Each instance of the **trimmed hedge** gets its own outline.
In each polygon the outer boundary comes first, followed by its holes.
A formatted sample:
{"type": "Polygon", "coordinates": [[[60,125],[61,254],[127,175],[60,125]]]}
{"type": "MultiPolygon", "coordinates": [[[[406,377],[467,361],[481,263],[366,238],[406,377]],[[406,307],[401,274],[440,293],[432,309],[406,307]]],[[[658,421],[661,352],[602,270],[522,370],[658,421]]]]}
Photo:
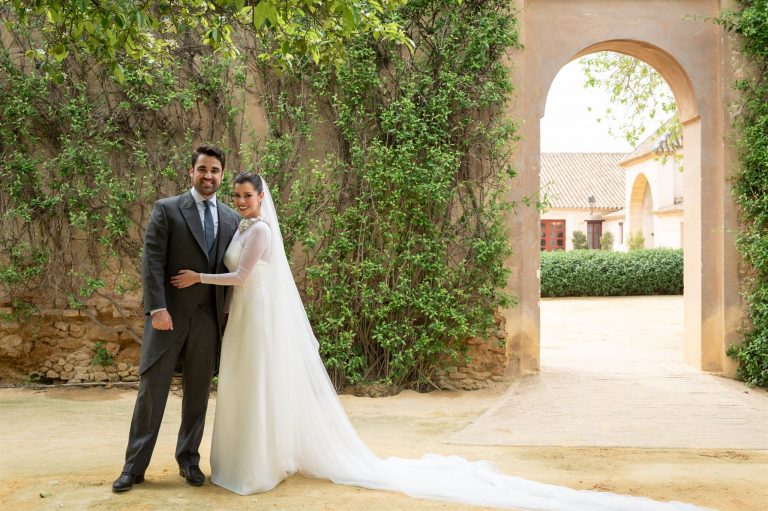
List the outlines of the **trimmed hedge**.
{"type": "Polygon", "coordinates": [[[683,251],[679,249],[648,249],[625,252],[613,252],[593,250],[583,250],[548,252],[541,252],[541,297],[597,296],[660,295],[683,294],[683,251]]]}

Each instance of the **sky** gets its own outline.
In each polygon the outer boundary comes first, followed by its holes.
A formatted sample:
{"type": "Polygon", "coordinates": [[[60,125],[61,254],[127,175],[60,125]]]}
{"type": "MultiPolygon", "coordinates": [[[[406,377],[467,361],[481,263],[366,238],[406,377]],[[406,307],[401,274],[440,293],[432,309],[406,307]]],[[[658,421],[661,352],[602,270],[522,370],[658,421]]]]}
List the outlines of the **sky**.
{"type": "MultiPolygon", "coordinates": [[[[577,59],[562,68],[554,80],[549,92],[545,109],[545,115],[541,121],[541,152],[630,152],[634,149],[623,139],[616,139],[609,135],[607,125],[596,122],[598,117],[609,104],[607,93],[595,88],[585,89],[583,86],[585,78],[577,59]],[[591,106],[593,111],[587,109],[591,106]]],[[[649,123],[647,127],[655,129],[657,124],[649,123]]]]}

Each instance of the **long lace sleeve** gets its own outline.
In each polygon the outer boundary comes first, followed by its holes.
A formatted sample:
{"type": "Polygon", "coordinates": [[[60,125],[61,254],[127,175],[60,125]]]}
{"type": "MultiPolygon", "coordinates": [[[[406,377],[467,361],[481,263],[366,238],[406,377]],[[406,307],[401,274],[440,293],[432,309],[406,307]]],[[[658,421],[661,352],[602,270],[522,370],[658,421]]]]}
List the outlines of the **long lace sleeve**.
{"type": "MultiPolygon", "coordinates": [[[[201,282],[205,284],[224,285],[228,286],[241,285],[247,280],[258,261],[263,260],[269,260],[268,251],[270,246],[271,236],[271,232],[269,226],[263,222],[257,222],[246,235],[240,259],[236,271],[230,273],[218,274],[201,274],[201,282]]],[[[239,241],[233,239],[233,243],[239,241]]]]}

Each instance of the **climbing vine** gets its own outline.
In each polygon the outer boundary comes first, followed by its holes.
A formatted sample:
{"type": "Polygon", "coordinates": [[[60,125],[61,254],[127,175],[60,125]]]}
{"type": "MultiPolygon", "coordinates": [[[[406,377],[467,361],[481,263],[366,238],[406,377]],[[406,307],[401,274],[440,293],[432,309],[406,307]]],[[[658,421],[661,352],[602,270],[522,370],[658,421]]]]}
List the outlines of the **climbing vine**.
{"type": "Polygon", "coordinates": [[[468,337],[485,336],[494,326],[494,312],[513,303],[505,291],[509,274],[503,263],[510,251],[502,217],[514,205],[507,199],[509,178],[515,174],[508,161],[516,127],[504,113],[512,88],[507,67],[502,62],[505,52],[517,44],[517,22],[504,1],[455,2],[446,0],[414,0],[398,12],[398,22],[416,44],[416,52],[410,55],[397,46],[361,38],[347,47],[347,62],[337,69],[321,71],[310,66],[282,80],[281,94],[270,98],[274,133],[260,162],[262,172],[281,190],[282,212],[304,295],[325,363],[337,386],[367,382],[426,385],[442,362],[461,357],[468,337]],[[324,157],[303,166],[295,158],[297,145],[316,155],[321,146],[324,157]],[[326,134],[320,141],[309,135],[319,131],[326,134]]]}
{"type": "Polygon", "coordinates": [[[739,81],[735,86],[742,96],[737,126],[739,135],[737,142],[740,165],[733,181],[733,191],[741,214],[737,245],[746,263],[751,267],[745,279],[743,294],[746,300],[750,325],[745,331],[743,342],[730,348],[728,354],[740,361],[739,376],[753,385],[768,386],[768,200],[768,102],[768,0],[740,0],[740,10],[723,13],[718,21],[727,29],[739,35],[744,56],[755,68],[754,78],[739,81]]]}
{"type": "Polygon", "coordinates": [[[267,51],[259,39],[245,34],[237,41],[241,60],[219,59],[193,36],[177,40],[172,66],[128,59],[120,63],[123,76],[116,81],[112,68],[93,59],[63,55],[55,82],[24,59],[34,40],[26,25],[10,25],[14,43],[0,47],[0,198],[2,205],[0,284],[18,312],[40,304],[42,291],[60,307],[112,306],[119,310],[123,293],[138,292],[137,270],[144,227],[153,201],[187,188],[187,155],[193,142],[206,141],[222,144],[229,156],[227,168],[257,170],[265,176],[276,199],[288,252],[328,369],[337,386],[369,382],[427,387],[438,367],[464,357],[467,338],[486,336],[496,329],[494,314],[514,301],[506,292],[509,270],[503,265],[510,252],[504,219],[511,209],[509,182],[515,173],[509,163],[517,128],[505,111],[512,89],[505,53],[518,44],[517,21],[504,0],[413,0],[381,20],[404,28],[415,50],[369,33],[346,42],[344,62],[336,67],[318,67],[312,55],[296,56],[290,68],[278,71],[257,57],[267,51]],[[245,108],[256,98],[266,114],[266,135],[259,137],[245,108]]]}
{"type": "Polygon", "coordinates": [[[8,22],[9,38],[0,43],[0,198],[2,221],[0,232],[0,285],[15,311],[31,311],[40,306],[60,308],[94,308],[124,312],[121,297],[138,291],[138,264],[147,216],[154,200],[187,187],[186,169],[192,140],[207,139],[235,148],[241,136],[241,110],[238,92],[244,85],[244,71],[236,65],[221,65],[206,48],[178,45],[175,65],[162,67],[123,62],[125,73],[122,83],[115,81],[109,67],[100,65],[97,59],[67,57],[61,60],[61,84],[33,66],[25,55],[37,40],[24,26],[8,22]]]}

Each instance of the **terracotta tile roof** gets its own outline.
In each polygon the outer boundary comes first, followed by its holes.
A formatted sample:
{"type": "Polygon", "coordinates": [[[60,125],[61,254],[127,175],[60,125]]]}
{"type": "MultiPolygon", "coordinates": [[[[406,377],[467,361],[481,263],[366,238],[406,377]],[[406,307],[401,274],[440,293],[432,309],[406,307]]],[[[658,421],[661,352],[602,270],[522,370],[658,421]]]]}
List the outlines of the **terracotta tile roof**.
{"type": "Polygon", "coordinates": [[[608,220],[624,220],[626,217],[626,213],[625,209],[621,209],[619,210],[613,211],[602,215],[603,219],[608,220]]]}
{"type": "Polygon", "coordinates": [[[541,181],[542,193],[548,196],[551,209],[579,209],[614,210],[624,207],[625,183],[625,170],[617,164],[626,157],[626,153],[541,153],[541,181]],[[596,202],[592,206],[588,200],[588,196],[594,196],[596,202]]]}

